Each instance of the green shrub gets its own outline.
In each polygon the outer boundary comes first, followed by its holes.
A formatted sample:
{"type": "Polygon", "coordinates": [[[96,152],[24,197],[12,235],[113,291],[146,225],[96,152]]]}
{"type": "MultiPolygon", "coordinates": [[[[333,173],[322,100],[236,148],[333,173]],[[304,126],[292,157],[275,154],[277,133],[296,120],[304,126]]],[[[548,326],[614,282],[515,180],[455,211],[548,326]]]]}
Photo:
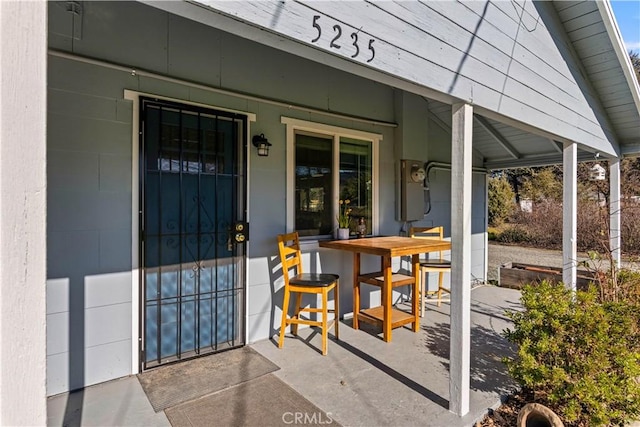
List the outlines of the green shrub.
{"type": "Polygon", "coordinates": [[[497,238],[499,234],[500,233],[498,229],[494,227],[488,227],[487,231],[488,235],[488,240],[493,241],[497,240],[497,238]]]}
{"type": "Polygon", "coordinates": [[[491,226],[500,226],[515,210],[515,194],[511,186],[506,178],[503,176],[498,178],[490,178],[488,184],[488,221],[491,226]]]}
{"type": "Polygon", "coordinates": [[[497,241],[503,243],[529,243],[531,239],[530,235],[525,228],[516,225],[514,226],[510,226],[505,228],[496,238],[497,241]]]}
{"type": "Polygon", "coordinates": [[[517,356],[504,359],[509,372],[525,391],[532,392],[538,402],[547,405],[558,413],[566,422],[587,425],[618,425],[640,417],[640,333],[637,328],[640,321],[640,306],[625,301],[614,303],[603,303],[598,300],[598,293],[595,287],[574,293],[560,286],[545,281],[539,284],[524,286],[522,293],[523,311],[507,312],[508,317],[514,321],[513,329],[508,329],[503,333],[507,339],[518,346],[517,356]]]}

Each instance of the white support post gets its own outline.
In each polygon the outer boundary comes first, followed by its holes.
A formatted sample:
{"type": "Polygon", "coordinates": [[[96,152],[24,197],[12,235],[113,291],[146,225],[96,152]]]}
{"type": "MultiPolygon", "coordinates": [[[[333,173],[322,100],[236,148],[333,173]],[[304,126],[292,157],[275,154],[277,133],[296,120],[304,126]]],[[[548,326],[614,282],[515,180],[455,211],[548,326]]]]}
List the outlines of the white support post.
{"type": "Polygon", "coordinates": [[[577,143],[565,143],[563,149],[563,281],[566,288],[576,291],[577,269],[577,161],[577,143]]]}
{"type": "Polygon", "coordinates": [[[449,410],[461,417],[469,412],[470,363],[470,342],[471,246],[472,156],[473,107],[469,104],[459,103],[452,106],[452,157],[451,180],[451,232],[452,248],[451,252],[452,266],[451,276],[450,343],[450,397],[449,410]]]}
{"type": "Polygon", "coordinates": [[[2,72],[0,83],[0,403],[0,425],[23,426],[47,425],[46,391],[46,124],[47,58],[47,3],[43,1],[0,1],[0,65],[2,72]]]}
{"type": "Polygon", "coordinates": [[[487,173],[483,175],[485,179],[484,186],[485,199],[484,204],[484,244],[484,267],[483,282],[487,285],[488,281],[489,253],[488,255],[489,247],[488,230],[489,224],[488,220],[489,214],[489,193],[488,191],[489,187],[490,175],[491,174],[487,173]]]}
{"type": "Polygon", "coordinates": [[[610,204],[610,248],[612,259],[618,267],[621,265],[621,200],[620,173],[620,158],[616,158],[609,161],[610,196],[609,202],[610,204]]]}

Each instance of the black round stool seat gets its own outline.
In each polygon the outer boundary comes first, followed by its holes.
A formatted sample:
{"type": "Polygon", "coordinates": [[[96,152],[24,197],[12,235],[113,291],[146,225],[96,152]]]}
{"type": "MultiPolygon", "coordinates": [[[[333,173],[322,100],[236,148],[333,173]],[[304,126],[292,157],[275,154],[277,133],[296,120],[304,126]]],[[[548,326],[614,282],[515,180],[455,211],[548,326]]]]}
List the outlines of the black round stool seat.
{"type": "Polygon", "coordinates": [[[429,260],[421,260],[420,265],[425,267],[440,268],[451,268],[451,263],[448,261],[444,261],[437,259],[433,259],[429,260]]]}
{"type": "Polygon", "coordinates": [[[328,286],[334,283],[339,279],[339,275],[334,274],[318,273],[302,273],[304,274],[299,274],[291,278],[290,279],[289,283],[293,285],[302,286],[308,286],[319,287],[328,286]]]}

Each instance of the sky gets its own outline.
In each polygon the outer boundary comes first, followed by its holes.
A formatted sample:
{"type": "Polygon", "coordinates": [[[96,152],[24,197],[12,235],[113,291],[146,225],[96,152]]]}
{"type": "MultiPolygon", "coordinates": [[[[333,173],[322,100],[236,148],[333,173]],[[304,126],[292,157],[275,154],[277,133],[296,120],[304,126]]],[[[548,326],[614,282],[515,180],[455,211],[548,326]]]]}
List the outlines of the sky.
{"type": "Polygon", "coordinates": [[[627,51],[632,50],[640,53],[640,0],[611,0],[611,4],[614,14],[622,35],[627,51]]]}

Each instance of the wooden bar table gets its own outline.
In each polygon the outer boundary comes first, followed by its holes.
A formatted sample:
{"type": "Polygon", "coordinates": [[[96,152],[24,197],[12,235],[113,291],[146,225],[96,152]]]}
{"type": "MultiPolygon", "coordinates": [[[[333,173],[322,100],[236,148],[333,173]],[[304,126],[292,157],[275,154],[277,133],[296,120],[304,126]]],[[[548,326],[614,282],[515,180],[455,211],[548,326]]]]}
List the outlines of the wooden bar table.
{"type": "Polygon", "coordinates": [[[451,242],[444,240],[416,239],[402,236],[386,236],[344,240],[324,241],[319,242],[319,247],[348,251],[353,253],[353,325],[354,329],[359,329],[359,321],[364,321],[376,324],[382,325],[384,341],[391,342],[393,328],[412,323],[412,330],[416,333],[419,329],[419,311],[418,307],[419,293],[418,289],[419,279],[419,254],[435,251],[445,251],[451,249],[451,242]],[[382,293],[382,305],[360,311],[360,286],[361,282],[381,287],[382,293]],[[396,309],[392,307],[392,299],[393,287],[412,285],[412,300],[411,313],[396,309]],[[381,256],[381,271],[362,274],[360,266],[361,254],[381,256]],[[412,256],[412,276],[392,272],[391,259],[400,256],[412,256]]]}

